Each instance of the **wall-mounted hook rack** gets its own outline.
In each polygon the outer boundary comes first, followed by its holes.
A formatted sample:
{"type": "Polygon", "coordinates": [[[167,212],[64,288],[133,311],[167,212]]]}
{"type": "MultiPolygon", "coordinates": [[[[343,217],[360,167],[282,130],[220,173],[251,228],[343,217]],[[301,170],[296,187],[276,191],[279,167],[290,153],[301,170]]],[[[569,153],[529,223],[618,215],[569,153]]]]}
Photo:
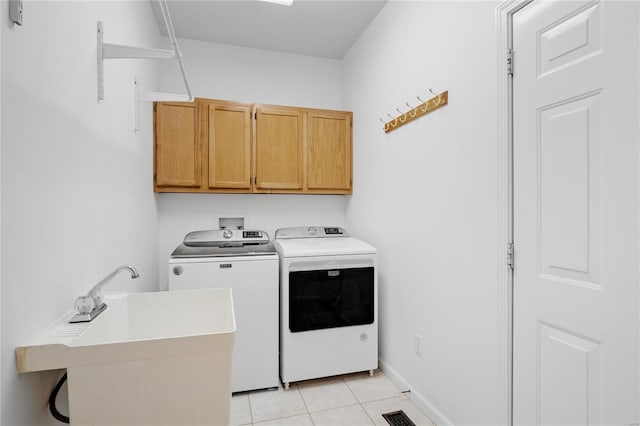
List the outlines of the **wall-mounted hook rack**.
{"type": "MultiPolygon", "coordinates": [[[[425,101],[418,96],[417,99],[422,102],[419,106],[413,107],[408,111],[403,113],[398,109],[396,110],[402,114],[395,117],[387,114],[392,120],[384,123],[384,129],[385,133],[388,133],[415,119],[427,114],[436,109],[448,104],[448,91],[444,91],[430,99],[425,101]]],[[[409,107],[411,106],[407,103],[409,107]]]]}

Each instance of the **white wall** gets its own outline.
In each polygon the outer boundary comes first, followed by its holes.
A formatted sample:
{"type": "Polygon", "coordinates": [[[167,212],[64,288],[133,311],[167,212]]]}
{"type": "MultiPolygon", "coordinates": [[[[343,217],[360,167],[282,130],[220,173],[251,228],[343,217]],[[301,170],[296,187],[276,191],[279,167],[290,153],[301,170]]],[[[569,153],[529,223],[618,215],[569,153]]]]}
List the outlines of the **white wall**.
{"type": "MultiPolygon", "coordinates": [[[[188,40],[178,40],[194,95],[198,97],[230,100],[251,103],[266,103],[318,108],[342,109],[341,61],[188,40]]],[[[344,222],[344,196],[334,195],[270,195],[248,194],[158,194],[159,228],[159,278],[162,289],[167,287],[167,262],[171,252],[183,239],[187,232],[203,229],[217,229],[217,216],[236,215],[245,216],[245,227],[266,230],[272,238],[276,228],[291,226],[324,225],[342,226],[344,222]]],[[[162,90],[177,93],[185,93],[177,66],[169,64],[162,67],[162,90]]]]}
{"type": "Polygon", "coordinates": [[[2,229],[2,425],[57,423],[48,415],[47,398],[60,372],[16,375],[14,349],[43,327],[73,307],[74,299],[119,265],[129,263],[139,268],[142,278],[132,281],[122,274],[111,283],[111,289],[152,290],[157,288],[157,219],[155,198],[152,189],[152,144],[151,105],[145,107],[142,131],[133,133],[133,75],[139,75],[150,87],[158,82],[158,66],[150,61],[112,60],[105,65],[105,101],[98,104],[96,97],[96,21],[104,21],[106,42],[157,47],[167,47],[159,35],[148,1],[75,2],[26,1],[24,5],[24,27],[14,27],[8,23],[7,2],[2,2],[2,155],[1,159],[2,229]]]}
{"type": "MultiPolygon", "coordinates": [[[[222,44],[180,39],[178,43],[182,53],[194,96],[251,103],[265,103],[317,108],[340,109],[342,92],[341,79],[341,61],[337,60],[298,55],[222,44]]],[[[184,86],[176,64],[164,63],[162,67],[162,90],[178,93],[184,93],[184,86]]]]}
{"type": "Polygon", "coordinates": [[[344,108],[354,111],[354,193],[346,205],[346,227],[379,248],[381,358],[410,384],[413,394],[439,411],[443,418],[456,424],[495,424],[497,420],[497,274],[498,262],[497,249],[496,38],[494,13],[498,2],[415,2],[393,1],[389,2],[344,59],[344,108]],[[405,101],[416,106],[416,95],[429,98],[429,87],[436,91],[449,90],[449,105],[385,135],[379,119],[399,107],[406,111],[405,101]],[[414,334],[422,335],[422,358],[414,353],[414,334]]]}

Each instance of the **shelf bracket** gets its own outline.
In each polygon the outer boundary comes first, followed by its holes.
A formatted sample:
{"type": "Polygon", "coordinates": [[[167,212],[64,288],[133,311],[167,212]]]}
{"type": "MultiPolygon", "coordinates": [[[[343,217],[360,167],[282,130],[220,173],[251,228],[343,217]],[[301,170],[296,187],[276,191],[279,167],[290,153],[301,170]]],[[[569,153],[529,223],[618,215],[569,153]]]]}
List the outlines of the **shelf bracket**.
{"type": "Polygon", "coordinates": [[[141,87],[141,81],[135,77],[134,82],[135,115],[134,130],[136,132],[140,130],[140,103],[145,102],[190,102],[194,100],[187,95],[183,95],[157,92],[143,91],[141,87]]]}
{"type": "MultiPolygon", "coordinates": [[[[99,102],[104,99],[104,59],[146,59],[177,60],[187,94],[173,94],[150,92],[139,92],[136,88],[136,102],[171,101],[180,101],[191,102],[193,98],[184,66],[182,55],[178,47],[166,0],[160,0],[160,7],[164,20],[172,47],[171,50],[138,47],[105,43],[103,39],[104,37],[104,30],[102,22],[97,21],[97,68],[98,90],[97,97],[99,102]]],[[[138,111],[136,106],[136,124],[138,111]]]]}
{"type": "MultiPolygon", "coordinates": [[[[136,47],[121,45],[110,44],[102,42],[102,58],[105,59],[123,58],[144,59],[178,59],[174,51],[168,50],[148,48],[136,47]]],[[[103,34],[102,23],[98,21],[98,34],[103,34]]]]}

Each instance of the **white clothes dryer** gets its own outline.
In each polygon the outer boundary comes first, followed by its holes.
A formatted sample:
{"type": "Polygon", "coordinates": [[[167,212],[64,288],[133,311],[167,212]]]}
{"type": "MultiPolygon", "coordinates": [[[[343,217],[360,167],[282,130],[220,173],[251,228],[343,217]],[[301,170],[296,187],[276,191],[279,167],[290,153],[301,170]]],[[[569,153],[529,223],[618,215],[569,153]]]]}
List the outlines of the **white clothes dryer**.
{"type": "Polygon", "coordinates": [[[291,382],[368,370],[371,375],[378,366],[378,304],[377,253],[374,247],[360,240],[350,237],[343,228],[337,227],[311,226],[276,230],[274,244],[280,257],[280,377],[287,389],[291,382]]]}

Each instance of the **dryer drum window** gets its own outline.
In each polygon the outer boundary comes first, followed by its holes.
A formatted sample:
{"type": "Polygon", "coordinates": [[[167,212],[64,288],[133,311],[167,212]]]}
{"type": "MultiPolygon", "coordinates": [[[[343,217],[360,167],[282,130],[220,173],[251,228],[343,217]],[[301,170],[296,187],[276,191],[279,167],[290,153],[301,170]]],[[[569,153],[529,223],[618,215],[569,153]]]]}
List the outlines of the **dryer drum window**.
{"type": "Polygon", "coordinates": [[[289,272],[289,327],[291,332],[299,332],[322,329],[370,324],[374,323],[374,267],[369,267],[332,270],[318,270],[289,272]]]}

